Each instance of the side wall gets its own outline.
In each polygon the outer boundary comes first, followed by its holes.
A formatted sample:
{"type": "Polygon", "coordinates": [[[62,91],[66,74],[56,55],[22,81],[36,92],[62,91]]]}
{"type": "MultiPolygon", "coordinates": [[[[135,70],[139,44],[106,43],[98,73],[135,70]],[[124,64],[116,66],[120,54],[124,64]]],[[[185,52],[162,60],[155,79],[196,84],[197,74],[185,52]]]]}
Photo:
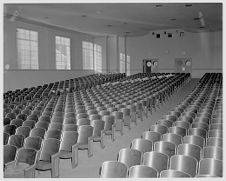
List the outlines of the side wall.
{"type": "Polygon", "coordinates": [[[59,80],[63,80],[85,75],[93,73],[93,71],[87,70],[83,71],[82,54],[82,41],[94,41],[94,37],[90,35],[84,34],[82,33],[50,28],[22,22],[17,21],[13,22],[4,19],[4,65],[8,64],[10,66],[9,70],[4,70],[4,91],[27,87],[35,86],[59,80]],[[33,30],[38,32],[38,38],[39,42],[38,46],[39,66],[39,70],[21,70],[17,69],[17,57],[16,34],[16,28],[21,28],[33,30]],[[71,70],[56,70],[55,65],[55,35],[69,37],[71,40],[71,70]]]}

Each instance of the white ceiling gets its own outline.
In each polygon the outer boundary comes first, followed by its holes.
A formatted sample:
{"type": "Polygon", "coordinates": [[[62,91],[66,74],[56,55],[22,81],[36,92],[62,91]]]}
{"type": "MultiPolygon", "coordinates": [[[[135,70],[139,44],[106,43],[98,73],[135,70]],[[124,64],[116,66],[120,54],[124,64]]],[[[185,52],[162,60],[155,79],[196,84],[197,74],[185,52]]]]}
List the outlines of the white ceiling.
{"type": "Polygon", "coordinates": [[[181,29],[192,32],[215,31],[222,30],[222,3],[191,3],[192,6],[186,7],[187,3],[160,3],[162,7],[156,7],[157,3],[83,3],[74,3],[72,4],[5,4],[4,10],[5,10],[4,14],[8,18],[17,11],[18,15],[17,20],[21,19],[41,23],[43,23],[77,31],[97,35],[111,35],[115,34],[120,35],[137,36],[146,34],[150,31],[172,29],[181,29]],[[201,19],[194,20],[194,18],[199,18],[201,19]],[[204,25],[204,28],[199,28],[204,25]]]}

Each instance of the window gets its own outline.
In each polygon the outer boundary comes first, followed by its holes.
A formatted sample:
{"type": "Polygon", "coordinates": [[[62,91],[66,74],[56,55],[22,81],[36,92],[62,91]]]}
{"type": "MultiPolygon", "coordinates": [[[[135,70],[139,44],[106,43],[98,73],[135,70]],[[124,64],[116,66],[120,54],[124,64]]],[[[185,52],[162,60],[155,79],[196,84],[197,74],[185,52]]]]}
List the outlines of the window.
{"type": "Polygon", "coordinates": [[[131,56],[127,55],[127,70],[126,75],[130,75],[130,57],[131,56]]]}
{"type": "Polygon", "coordinates": [[[83,41],[82,43],[83,59],[83,69],[92,70],[93,70],[93,60],[94,62],[93,55],[93,44],[94,43],[90,42],[83,41]]]}
{"type": "Polygon", "coordinates": [[[94,68],[95,72],[102,72],[102,47],[100,45],[94,44],[94,68]]]}
{"type": "Polygon", "coordinates": [[[17,28],[17,56],[18,68],[21,69],[37,69],[39,68],[38,59],[38,32],[24,29],[17,28]]]}
{"type": "Polygon", "coordinates": [[[125,73],[125,54],[121,53],[120,54],[120,73],[125,73]]]}
{"type": "Polygon", "coordinates": [[[71,69],[70,60],[71,59],[70,56],[70,39],[68,38],[57,36],[55,37],[56,51],[56,69],[71,69]]]}
{"type": "Polygon", "coordinates": [[[88,42],[84,41],[82,42],[83,56],[83,69],[88,70],[95,70],[95,72],[102,72],[102,46],[101,46],[97,44],[93,44],[92,42],[88,42]]]}
{"type": "Polygon", "coordinates": [[[125,54],[124,53],[120,53],[120,73],[125,73],[126,72],[127,75],[130,75],[130,57],[131,56],[127,55],[127,63],[126,65],[125,62],[125,54]],[[127,65],[127,73],[125,70],[125,66],[127,65]]]}

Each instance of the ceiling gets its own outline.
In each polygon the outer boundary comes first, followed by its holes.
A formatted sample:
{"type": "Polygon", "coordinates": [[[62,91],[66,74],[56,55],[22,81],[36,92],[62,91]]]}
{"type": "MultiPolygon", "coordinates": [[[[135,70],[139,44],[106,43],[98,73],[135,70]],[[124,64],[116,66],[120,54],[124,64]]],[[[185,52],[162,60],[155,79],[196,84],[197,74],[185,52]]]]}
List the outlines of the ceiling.
{"type": "Polygon", "coordinates": [[[222,3],[159,3],[161,4],[153,3],[72,3],[68,4],[4,4],[4,11],[5,17],[10,19],[14,13],[14,20],[20,20],[39,23],[61,27],[72,30],[95,35],[106,35],[135,36],[144,35],[152,31],[172,29],[182,29],[186,31],[196,32],[217,31],[222,30],[222,3]]]}

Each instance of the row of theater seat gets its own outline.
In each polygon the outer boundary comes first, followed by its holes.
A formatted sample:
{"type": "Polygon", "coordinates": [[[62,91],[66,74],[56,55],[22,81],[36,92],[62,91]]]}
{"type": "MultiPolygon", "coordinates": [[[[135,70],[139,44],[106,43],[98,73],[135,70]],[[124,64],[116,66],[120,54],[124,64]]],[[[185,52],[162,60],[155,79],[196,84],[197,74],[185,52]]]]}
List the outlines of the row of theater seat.
{"type": "Polygon", "coordinates": [[[22,101],[23,100],[28,101],[26,100],[31,100],[34,98],[41,98],[44,96],[48,96],[51,94],[55,93],[59,93],[63,91],[70,91],[82,89],[91,87],[96,85],[101,84],[108,82],[113,82],[121,79],[125,77],[125,73],[113,73],[111,74],[94,74],[73,79],[63,81],[59,81],[54,83],[45,84],[42,86],[32,87],[30,88],[18,89],[14,91],[9,91],[3,94],[4,99],[4,103],[9,104],[18,103],[22,101]]]}
{"type": "Polygon", "coordinates": [[[101,143],[101,147],[104,148],[104,135],[111,135],[113,141],[115,140],[114,135],[117,130],[123,135],[123,127],[126,126],[130,127],[131,122],[136,122],[138,116],[142,121],[144,109],[156,109],[155,105],[159,102],[163,103],[167,97],[171,96],[174,90],[184,84],[189,78],[189,74],[177,74],[179,75],[169,77],[165,76],[155,81],[151,79],[135,81],[131,83],[119,82],[115,84],[101,85],[87,89],[85,89],[71,93],[65,92],[59,95],[53,95],[49,98],[45,98],[41,100],[36,99],[28,104],[29,109],[23,110],[31,110],[23,114],[18,114],[15,121],[12,113],[7,113],[5,118],[9,118],[8,124],[4,125],[4,144],[4,175],[6,177],[19,177],[18,174],[25,170],[25,177],[35,177],[35,170],[51,170],[51,177],[59,177],[59,158],[71,158],[72,168],[76,167],[78,163],[78,149],[88,149],[88,156],[92,156],[92,142],[97,141],[101,143]],[[161,97],[161,101],[157,101],[157,97],[161,97]]]}
{"type": "Polygon", "coordinates": [[[120,150],[117,156],[117,161],[104,161],[100,169],[100,177],[103,178],[127,177],[134,178],[143,178],[147,177],[151,178],[164,177],[222,177],[222,167],[223,149],[222,130],[223,126],[222,119],[222,74],[206,74],[198,86],[179,104],[171,111],[150,127],[149,131],[143,132],[141,138],[134,139],[131,143],[130,148],[124,148],[120,150]]]}

